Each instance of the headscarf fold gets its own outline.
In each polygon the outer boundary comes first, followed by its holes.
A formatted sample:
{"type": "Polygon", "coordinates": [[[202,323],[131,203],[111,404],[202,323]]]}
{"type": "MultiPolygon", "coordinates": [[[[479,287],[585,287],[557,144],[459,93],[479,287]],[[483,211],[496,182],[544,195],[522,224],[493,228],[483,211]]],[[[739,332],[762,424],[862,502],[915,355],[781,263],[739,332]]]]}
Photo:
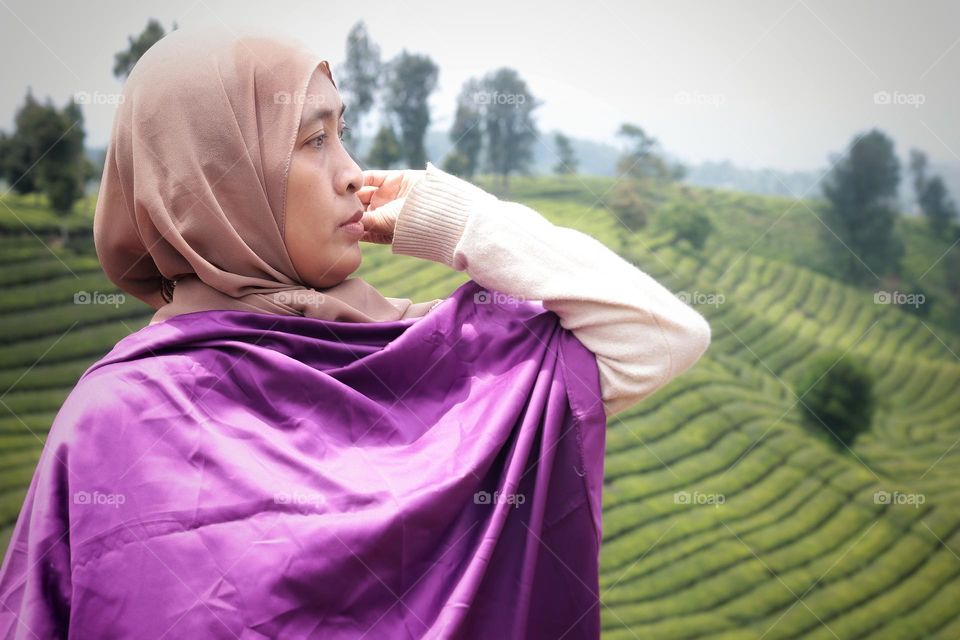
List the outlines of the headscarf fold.
{"type": "Polygon", "coordinates": [[[288,173],[309,82],[318,67],[333,81],[329,64],[301,42],[278,34],[205,29],[189,31],[177,30],[158,41],[142,56],[128,77],[112,129],[94,221],[95,249],[106,274],[119,288],[158,309],[150,324],[181,314],[205,310],[240,310],[353,322],[376,322],[421,317],[440,300],[415,303],[408,299],[385,297],[363,279],[351,277],[329,288],[317,290],[304,284],[283,243],[288,173]]]}

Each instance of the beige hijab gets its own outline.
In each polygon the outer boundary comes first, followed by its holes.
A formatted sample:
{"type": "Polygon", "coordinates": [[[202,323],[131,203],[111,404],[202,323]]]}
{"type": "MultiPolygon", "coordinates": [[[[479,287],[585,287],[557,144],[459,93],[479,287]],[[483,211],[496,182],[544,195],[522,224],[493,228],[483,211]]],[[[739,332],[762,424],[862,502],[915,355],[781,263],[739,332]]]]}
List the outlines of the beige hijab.
{"type": "Polygon", "coordinates": [[[121,289],[158,309],[150,324],[181,314],[204,310],[227,309],[358,322],[390,321],[422,316],[440,300],[415,303],[408,299],[385,297],[359,277],[348,278],[333,287],[317,290],[305,285],[295,269],[283,241],[288,173],[309,80],[318,66],[333,80],[329,65],[301,43],[283,35],[204,29],[172,32],[149,49],[129,75],[112,130],[94,220],[94,241],[100,262],[109,279],[121,289]]]}

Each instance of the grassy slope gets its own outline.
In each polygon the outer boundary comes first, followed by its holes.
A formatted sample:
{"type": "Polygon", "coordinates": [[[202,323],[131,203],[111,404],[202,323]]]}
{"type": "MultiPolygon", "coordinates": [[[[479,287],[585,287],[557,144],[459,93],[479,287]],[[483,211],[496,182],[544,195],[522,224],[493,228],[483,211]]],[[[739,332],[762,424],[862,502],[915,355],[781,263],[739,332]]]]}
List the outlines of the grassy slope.
{"type": "MultiPolygon", "coordinates": [[[[960,635],[960,481],[955,473],[960,456],[960,394],[960,336],[894,307],[874,305],[871,291],[849,288],[817,272],[816,217],[800,202],[694,189],[682,196],[697,198],[714,218],[719,230],[701,255],[642,233],[627,234],[613,214],[596,200],[613,184],[609,179],[514,180],[511,198],[526,202],[555,222],[589,232],[679,293],[723,295],[721,303],[697,305],[713,325],[714,341],[705,357],[689,372],[609,424],[604,507],[605,542],[601,559],[604,638],[793,638],[953,638],[960,635]],[[791,389],[808,354],[831,345],[863,357],[877,377],[882,404],[874,426],[850,451],[839,451],[802,423],[798,401],[791,389]],[[926,502],[919,507],[876,503],[875,490],[922,493],[926,502]],[[725,496],[722,506],[683,505],[673,498],[678,491],[725,496]]],[[[2,329],[0,443],[0,549],[4,548],[51,419],[81,372],[122,337],[146,324],[150,311],[134,300],[118,307],[73,305],[75,290],[113,291],[89,253],[46,247],[24,225],[40,236],[60,229],[60,221],[23,201],[6,199],[0,209],[0,229],[19,238],[0,238],[2,329]]],[[[467,278],[441,266],[391,255],[388,248],[368,246],[360,275],[389,295],[421,300],[444,296],[467,278]]],[[[923,271],[946,249],[911,228],[908,234],[911,268],[923,271]]],[[[76,230],[89,223],[89,204],[76,212],[76,230]]]]}

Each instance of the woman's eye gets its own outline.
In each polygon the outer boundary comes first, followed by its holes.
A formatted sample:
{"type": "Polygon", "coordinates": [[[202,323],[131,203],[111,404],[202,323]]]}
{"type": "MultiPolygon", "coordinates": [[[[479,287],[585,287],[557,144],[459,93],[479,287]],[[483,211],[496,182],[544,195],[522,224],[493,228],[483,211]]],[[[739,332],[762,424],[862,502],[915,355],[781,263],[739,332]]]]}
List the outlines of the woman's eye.
{"type": "MultiPolygon", "coordinates": [[[[324,133],[317,136],[313,138],[308,142],[315,147],[314,148],[318,150],[322,148],[324,141],[328,135],[324,133]],[[319,144],[314,144],[318,142],[319,140],[319,144]]],[[[344,126],[340,131],[338,135],[339,138],[342,142],[345,131],[350,130],[350,126],[344,126]]]]}

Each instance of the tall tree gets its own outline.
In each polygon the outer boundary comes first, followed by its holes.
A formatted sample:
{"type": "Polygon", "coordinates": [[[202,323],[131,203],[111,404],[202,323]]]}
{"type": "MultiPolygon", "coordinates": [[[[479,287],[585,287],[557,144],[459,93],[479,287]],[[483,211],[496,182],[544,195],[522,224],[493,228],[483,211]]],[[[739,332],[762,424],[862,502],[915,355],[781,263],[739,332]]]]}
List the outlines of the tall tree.
{"type": "Polygon", "coordinates": [[[902,239],[897,235],[895,225],[897,221],[896,199],[900,173],[899,162],[895,154],[893,141],[876,128],[854,140],[846,156],[836,159],[834,167],[823,183],[823,193],[827,202],[823,212],[822,236],[839,276],[855,285],[870,281],[873,275],[880,276],[889,273],[897,273],[904,250],[902,239]]]}
{"type": "Polygon", "coordinates": [[[949,196],[947,188],[941,176],[934,176],[927,181],[922,192],[918,198],[921,211],[925,215],[932,230],[937,236],[943,236],[950,227],[950,223],[954,222],[957,217],[957,211],[956,204],[949,196]]]}
{"type": "Polygon", "coordinates": [[[59,213],[69,213],[74,202],[83,196],[85,183],[93,176],[94,170],[92,164],[84,155],[84,119],[80,107],[72,99],[58,115],[61,133],[40,162],[40,179],[52,208],[59,213]]]}
{"type": "Polygon", "coordinates": [[[0,183],[7,181],[7,165],[11,150],[11,140],[9,135],[5,131],[0,131],[0,183]]]}
{"type": "Polygon", "coordinates": [[[3,176],[15,192],[22,194],[43,192],[47,195],[51,205],[57,212],[69,212],[74,202],[82,196],[85,183],[93,174],[92,163],[85,157],[83,145],[84,135],[83,116],[79,106],[73,100],[62,110],[58,110],[49,98],[42,104],[36,101],[29,89],[24,103],[15,116],[15,129],[12,135],[5,138],[3,158],[3,176]]]}
{"type": "Polygon", "coordinates": [[[658,198],[654,194],[661,183],[683,179],[684,167],[679,164],[671,164],[665,157],[656,138],[648,134],[641,126],[630,123],[622,123],[616,135],[626,140],[626,147],[616,164],[619,178],[607,201],[621,223],[631,232],[646,225],[649,215],[655,208],[655,202],[658,198]]]}
{"type": "Polygon", "coordinates": [[[14,117],[14,131],[7,139],[3,156],[1,156],[3,176],[14,192],[21,194],[38,192],[38,174],[34,169],[42,154],[56,138],[55,128],[51,111],[55,111],[50,103],[45,106],[35,99],[29,87],[24,102],[14,117]]]}
{"type": "Polygon", "coordinates": [[[483,132],[482,115],[478,107],[476,96],[480,90],[479,82],[472,77],[465,82],[458,97],[454,123],[448,135],[453,143],[453,149],[444,162],[444,169],[463,178],[473,177],[478,169],[483,143],[483,132]]]}
{"type": "MultiPolygon", "coordinates": [[[[136,38],[128,35],[128,48],[115,54],[113,73],[118,79],[126,79],[143,54],[154,44],[167,34],[160,22],[155,19],[151,18],[144,29],[136,38]]],[[[178,25],[174,22],[171,31],[176,30],[178,25]]]]}
{"type": "Polygon", "coordinates": [[[389,122],[385,122],[381,127],[373,139],[372,144],[367,156],[367,163],[372,167],[380,169],[389,169],[402,158],[402,153],[399,142],[389,122]]]}
{"type": "Polygon", "coordinates": [[[918,209],[919,207],[919,201],[927,180],[927,175],[928,159],[926,153],[913,148],[910,152],[910,159],[909,164],[910,170],[913,180],[913,190],[918,209]]]}
{"type": "Polygon", "coordinates": [[[354,124],[346,133],[344,141],[353,142],[359,139],[362,122],[374,105],[383,70],[380,49],[371,39],[367,31],[365,23],[361,20],[354,25],[347,37],[346,60],[338,70],[338,87],[345,103],[349,108],[348,115],[354,124]]]}
{"type": "Polygon", "coordinates": [[[554,141],[557,149],[558,161],[554,168],[554,172],[558,174],[576,174],[578,162],[570,138],[559,132],[554,135],[554,141]]]}
{"type": "Polygon", "coordinates": [[[671,175],[671,169],[660,151],[658,140],[647,134],[642,127],[629,123],[622,123],[617,135],[627,140],[628,148],[618,161],[617,170],[620,175],[642,180],[647,178],[658,179],[668,179],[671,175]]]}
{"type": "Polygon", "coordinates": [[[412,54],[404,50],[389,62],[384,100],[385,110],[396,122],[400,131],[403,157],[410,167],[421,170],[427,161],[424,141],[424,137],[430,122],[429,96],[436,88],[439,71],[438,67],[428,56],[412,54]]]}
{"type": "Polygon", "coordinates": [[[532,112],[543,103],[533,96],[526,83],[515,70],[504,67],[487,74],[481,82],[481,90],[477,97],[483,113],[484,130],[486,135],[486,166],[489,171],[500,176],[504,187],[508,189],[510,173],[528,173],[533,157],[533,144],[540,135],[532,112]]]}
{"type": "Polygon", "coordinates": [[[920,213],[925,216],[932,231],[939,236],[944,235],[953,221],[957,218],[957,207],[950,197],[946,185],[940,176],[928,177],[927,169],[928,165],[927,156],[921,151],[913,149],[911,153],[910,167],[913,175],[913,181],[915,200],[920,213]]]}

